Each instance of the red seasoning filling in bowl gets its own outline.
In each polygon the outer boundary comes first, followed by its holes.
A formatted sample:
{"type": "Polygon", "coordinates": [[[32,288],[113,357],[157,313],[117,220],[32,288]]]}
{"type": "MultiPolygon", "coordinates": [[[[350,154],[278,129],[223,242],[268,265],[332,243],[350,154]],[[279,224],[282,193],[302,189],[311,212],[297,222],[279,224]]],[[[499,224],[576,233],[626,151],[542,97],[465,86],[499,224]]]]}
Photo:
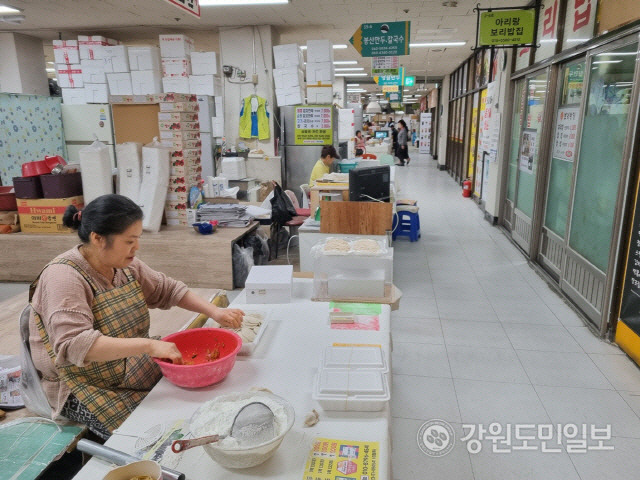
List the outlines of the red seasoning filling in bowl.
{"type": "MultiPolygon", "coordinates": [[[[217,360],[220,356],[220,352],[218,348],[214,346],[213,350],[207,348],[206,353],[193,353],[190,357],[183,355],[183,365],[195,365],[210,362],[217,360]]],[[[220,346],[224,349],[224,343],[220,346]]]]}

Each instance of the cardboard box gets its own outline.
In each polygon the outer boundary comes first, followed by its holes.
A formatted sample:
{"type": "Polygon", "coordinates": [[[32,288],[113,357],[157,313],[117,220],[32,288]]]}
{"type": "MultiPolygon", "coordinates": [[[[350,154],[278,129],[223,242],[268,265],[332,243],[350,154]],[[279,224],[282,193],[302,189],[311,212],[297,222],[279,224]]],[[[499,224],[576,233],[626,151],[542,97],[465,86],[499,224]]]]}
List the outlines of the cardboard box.
{"type": "Polygon", "coordinates": [[[198,113],[198,104],[195,102],[160,102],[160,112],[175,113],[198,113]]]}
{"type": "Polygon", "coordinates": [[[192,52],[191,57],[192,71],[193,75],[218,75],[218,61],[216,52],[192,52]]]}
{"type": "Polygon", "coordinates": [[[307,40],[307,50],[306,54],[307,58],[307,63],[332,62],[334,61],[333,48],[333,43],[329,40],[324,39],[320,40],[307,40]]]}
{"type": "Polygon", "coordinates": [[[55,66],[58,84],[62,88],[80,88],[84,86],[81,64],[77,64],[56,64],[55,66]]]}
{"type": "Polygon", "coordinates": [[[320,83],[333,83],[335,76],[335,70],[332,62],[319,62],[321,63],[308,62],[306,66],[306,74],[307,84],[320,83]]]}
{"type": "Polygon", "coordinates": [[[54,62],[60,64],[80,64],[80,57],[78,47],[78,40],[53,40],[54,62]]]}
{"type": "MultiPolygon", "coordinates": [[[[190,92],[189,81],[188,77],[162,77],[162,83],[164,92],[182,93],[186,94],[190,92]]],[[[197,108],[197,102],[196,105],[197,108]]]]}
{"type": "Polygon", "coordinates": [[[275,69],[273,71],[274,84],[276,89],[283,89],[304,86],[304,71],[299,67],[285,67],[287,68],[275,69]]]}
{"type": "Polygon", "coordinates": [[[58,199],[17,199],[18,209],[22,231],[30,233],[69,233],[72,231],[63,225],[62,219],[67,206],[72,205],[81,210],[84,206],[83,195],[73,197],[58,199]]]}
{"type": "Polygon", "coordinates": [[[85,88],[84,86],[86,103],[109,103],[109,91],[107,83],[101,83],[93,84],[85,83],[85,88]]]}
{"type": "Polygon", "coordinates": [[[127,49],[127,46],[123,45],[116,46],[107,46],[103,47],[103,58],[105,70],[106,73],[125,73],[130,71],[129,60],[127,49]]]}
{"type": "Polygon", "coordinates": [[[187,215],[186,211],[188,207],[186,198],[185,200],[169,200],[165,202],[165,212],[167,219],[172,218],[182,218],[186,220],[187,215]]]}
{"type": "Polygon", "coordinates": [[[73,105],[86,104],[86,96],[84,88],[61,88],[63,103],[67,105],[73,105]]]}
{"type": "MultiPolygon", "coordinates": [[[[191,223],[196,223],[194,222],[189,222],[188,217],[186,218],[181,217],[179,218],[171,218],[167,217],[166,221],[168,226],[176,226],[191,227],[191,223]]],[[[186,212],[185,215],[187,215],[186,212]]]]}
{"type": "Polygon", "coordinates": [[[186,177],[201,176],[202,170],[202,166],[198,164],[193,165],[172,165],[170,168],[170,176],[186,177]]]}
{"type": "Polygon", "coordinates": [[[158,112],[158,122],[167,122],[169,121],[174,122],[199,122],[199,113],[193,112],[158,112]]]}
{"type": "Polygon", "coordinates": [[[274,60],[275,64],[275,68],[297,67],[301,67],[304,65],[304,61],[302,51],[299,47],[299,44],[292,44],[278,45],[273,47],[274,60]]]}
{"type": "Polygon", "coordinates": [[[100,59],[95,60],[85,59],[80,62],[82,73],[83,81],[86,83],[94,83],[92,84],[102,83],[106,84],[107,82],[104,67],[104,61],[100,59]]]}
{"type": "Polygon", "coordinates": [[[173,34],[159,35],[160,50],[161,56],[164,58],[186,57],[190,55],[194,49],[194,44],[193,40],[185,35],[173,34]]]}
{"type": "Polygon", "coordinates": [[[329,86],[323,86],[321,87],[307,87],[307,104],[333,104],[333,87],[329,86]]]}
{"type": "Polygon", "coordinates": [[[160,143],[164,146],[173,149],[178,149],[180,150],[185,149],[189,149],[200,148],[202,144],[200,139],[185,139],[181,138],[160,139],[160,143]]]}
{"type": "Polygon", "coordinates": [[[159,71],[151,70],[136,70],[131,72],[132,89],[134,95],[146,95],[162,93],[162,79],[159,71]]]}
{"type": "Polygon", "coordinates": [[[198,122],[185,122],[159,121],[158,126],[159,124],[159,130],[164,131],[168,130],[171,131],[185,131],[189,130],[190,131],[195,130],[200,131],[200,126],[198,122]]]}
{"type": "Polygon", "coordinates": [[[141,70],[142,71],[148,70],[161,71],[160,53],[159,48],[154,46],[140,46],[138,47],[129,47],[128,50],[129,64],[131,71],[141,70]]]}
{"type": "Polygon", "coordinates": [[[190,89],[191,93],[201,96],[209,96],[222,95],[222,85],[221,80],[212,75],[191,75],[189,77],[190,89]]]}
{"type": "Polygon", "coordinates": [[[301,87],[296,88],[284,89],[275,89],[276,94],[277,102],[279,106],[293,105],[299,105],[304,104],[305,95],[301,87]]]}
{"type": "Polygon", "coordinates": [[[191,62],[189,58],[163,58],[161,62],[162,64],[162,73],[163,77],[188,77],[191,73],[191,62]]]}
{"type": "Polygon", "coordinates": [[[188,140],[200,140],[200,134],[199,130],[184,131],[180,130],[176,131],[170,130],[162,130],[159,132],[161,140],[169,140],[178,139],[183,141],[188,140]]]}
{"type": "Polygon", "coordinates": [[[178,158],[199,161],[201,153],[201,148],[193,148],[191,149],[173,149],[169,157],[173,159],[178,158]]]}
{"type": "Polygon", "coordinates": [[[104,58],[104,53],[103,48],[109,44],[105,41],[106,42],[87,42],[79,41],[79,52],[81,60],[100,60],[104,58]]]}
{"type": "Polygon", "coordinates": [[[162,103],[175,102],[192,102],[196,105],[196,109],[193,111],[197,111],[197,95],[170,92],[166,92],[161,94],[151,96],[156,103],[164,102],[162,103]]]}
{"type": "Polygon", "coordinates": [[[106,73],[110,94],[113,95],[133,95],[132,83],[131,80],[131,73],[106,73]]]}

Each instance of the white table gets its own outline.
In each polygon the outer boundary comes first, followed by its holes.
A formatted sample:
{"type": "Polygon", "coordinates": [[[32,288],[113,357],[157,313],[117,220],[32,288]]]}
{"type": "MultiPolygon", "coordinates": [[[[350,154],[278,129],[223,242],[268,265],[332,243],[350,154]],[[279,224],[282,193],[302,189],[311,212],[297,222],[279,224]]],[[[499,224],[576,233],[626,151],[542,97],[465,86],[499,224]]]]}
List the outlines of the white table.
{"type": "MultiPolygon", "coordinates": [[[[301,480],[306,460],[315,437],[323,437],[359,441],[378,441],[380,446],[379,480],[390,480],[390,407],[380,412],[326,412],[311,398],[314,377],[324,348],[335,342],[381,344],[385,350],[388,362],[390,358],[390,307],[383,304],[379,331],[331,330],[328,323],[328,303],[311,302],[312,281],[308,279],[294,279],[294,297],[291,304],[265,305],[271,312],[269,325],[252,356],[239,357],[233,369],[225,380],[214,386],[198,389],[182,389],[162,379],[119,429],[123,432],[142,432],[159,423],[171,424],[178,419],[188,420],[196,409],[204,402],[221,394],[248,390],[253,387],[266,387],[289,401],[295,409],[296,417],[294,425],[273,457],[261,465],[245,470],[229,470],[218,465],[200,447],[185,451],[175,470],[185,473],[189,480],[219,479],[242,480],[261,478],[301,480]],[[314,407],[320,414],[320,422],[312,428],[303,428],[303,419],[314,407]]],[[[77,480],[100,480],[112,467],[106,462],[93,457],[76,476],[77,480]]],[[[133,454],[136,438],[115,434],[105,444],[110,447],[133,454]]],[[[232,305],[242,305],[246,298],[243,291],[232,305]]]]}

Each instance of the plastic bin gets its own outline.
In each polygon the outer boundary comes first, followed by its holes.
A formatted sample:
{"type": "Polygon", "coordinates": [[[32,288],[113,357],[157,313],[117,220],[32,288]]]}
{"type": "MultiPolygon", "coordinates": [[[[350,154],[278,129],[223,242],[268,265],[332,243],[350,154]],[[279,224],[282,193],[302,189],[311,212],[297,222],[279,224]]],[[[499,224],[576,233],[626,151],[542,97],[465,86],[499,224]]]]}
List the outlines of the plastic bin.
{"type": "Polygon", "coordinates": [[[16,211],[17,209],[16,197],[13,186],[0,186],[0,211],[16,211]]]}
{"type": "Polygon", "coordinates": [[[354,162],[355,163],[338,163],[337,165],[339,173],[347,173],[351,170],[357,167],[358,164],[354,162]]]}
{"type": "Polygon", "coordinates": [[[319,403],[324,410],[331,411],[382,411],[390,399],[390,392],[386,375],[381,370],[357,370],[336,368],[334,369],[322,369],[317,374],[312,398],[319,403]]]}
{"type": "Polygon", "coordinates": [[[13,184],[15,192],[15,197],[21,199],[36,199],[43,198],[43,194],[40,176],[32,176],[28,177],[13,177],[13,184]]]}
{"type": "Polygon", "coordinates": [[[83,194],[81,172],[75,172],[75,173],[52,175],[54,174],[42,175],[40,177],[44,199],[45,198],[64,198],[81,195],[83,194]]]}

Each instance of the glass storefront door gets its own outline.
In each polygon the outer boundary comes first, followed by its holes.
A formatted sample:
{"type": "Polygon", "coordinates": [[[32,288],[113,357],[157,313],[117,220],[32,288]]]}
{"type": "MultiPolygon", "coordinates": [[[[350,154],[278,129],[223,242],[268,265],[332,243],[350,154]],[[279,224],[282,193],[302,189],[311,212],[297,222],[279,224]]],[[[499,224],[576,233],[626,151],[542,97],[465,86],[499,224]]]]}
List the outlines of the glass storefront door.
{"type": "Polygon", "coordinates": [[[516,184],[518,165],[519,140],[525,108],[526,99],[525,94],[525,79],[520,79],[515,82],[514,89],[514,96],[512,113],[508,173],[505,207],[503,222],[507,228],[512,229],[513,219],[513,208],[515,200],[516,184]]]}

